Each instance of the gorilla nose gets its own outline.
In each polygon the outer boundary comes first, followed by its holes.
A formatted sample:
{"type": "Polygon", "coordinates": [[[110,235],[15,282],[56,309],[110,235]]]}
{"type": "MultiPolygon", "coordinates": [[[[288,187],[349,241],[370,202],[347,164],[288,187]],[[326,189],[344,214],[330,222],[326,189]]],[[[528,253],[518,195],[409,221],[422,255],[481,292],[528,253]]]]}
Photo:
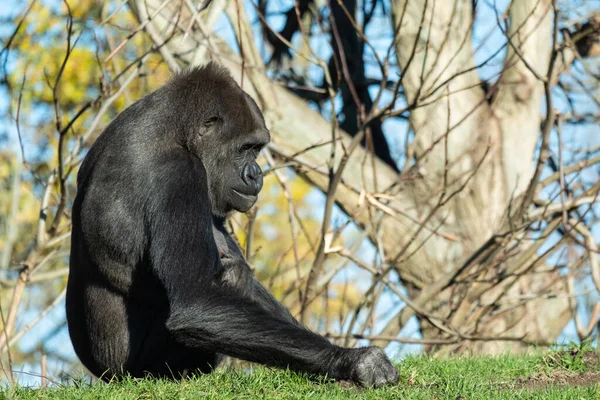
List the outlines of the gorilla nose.
{"type": "Polygon", "coordinates": [[[262,187],[262,171],[257,163],[247,164],[244,170],[242,176],[243,182],[248,186],[260,190],[262,187]]]}
{"type": "Polygon", "coordinates": [[[246,184],[250,184],[257,180],[261,174],[261,170],[259,166],[255,163],[247,164],[243,172],[243,178],[246,184]]]}

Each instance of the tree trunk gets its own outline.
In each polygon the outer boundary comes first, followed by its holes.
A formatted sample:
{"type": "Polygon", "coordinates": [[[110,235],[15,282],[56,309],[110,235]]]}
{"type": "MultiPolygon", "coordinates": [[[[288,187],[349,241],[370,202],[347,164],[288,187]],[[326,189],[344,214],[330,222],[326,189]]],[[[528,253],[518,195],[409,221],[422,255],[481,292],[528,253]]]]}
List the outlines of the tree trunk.
{"type": "MultiPolygon", "coordinates": [[[[537,79],[530,67],[542,78],[547,75],[552,45],[552,6],[550,0],[515,0],[508,11],[509,21],[508,36],[512,43],[505,60],[505,67],[494,91],[485,94],[476,71],[471,40],[472,2],[467,0],[449,2],[431,1],[395,0],[393,4],[394,20],[398,30],[395,44],[408,103],[422,105],[411,112],[409,120],[415,135],[414,154],[425,178],[414,183],[411,192],[416,208],[425,212],[442,195],[447,196],[465,185],[464,189],[451,198],[434,219],[433,225],[440,224],[445,232],[459,238],[455,243],[432,237],[400,270],[401,276],[413,286],[412,295],[416,298],[420,291],[456,269],[494,234],[501,232],[509,217],[506,210],[515,209],[533,177],[535,165],[535,147],[538,142],[541,122],[539,111],[544,92],[543,82],[537,79]],[[514,49],[527,61],[527,67],[514,49]]],[[[558,336],[570,317],[567,299],[539,299],[493,314],[478,323],[477,333],[484,336],[502,335],[521,337],[534,341],[551,342],[558,336]]],[[[506,298],[524,294],[562,291],[566,286],[556,271],[523,276],[510,286],[500,286],[506,298]]],[[[451,310],[451,290],[435,302],[435,315],[451,318],[451,327],[460,329],[472,322],[467,316],[476,302],[480,306],[486,297],[496,298],[492,290],[460,306],[470,309],[461,316],[451,310]]],[[[522,348],[523,343],[477,342],[470,350],[493,353],[522,348]]],[[[437,337],[440,331],[422,323],[423,337],[437,337]]],[[[387,335],[396,334],[401,326],[392,321],[383,332],[387,335]]],[[[464,296],[468,299],[470,288],[464,296]]]]}

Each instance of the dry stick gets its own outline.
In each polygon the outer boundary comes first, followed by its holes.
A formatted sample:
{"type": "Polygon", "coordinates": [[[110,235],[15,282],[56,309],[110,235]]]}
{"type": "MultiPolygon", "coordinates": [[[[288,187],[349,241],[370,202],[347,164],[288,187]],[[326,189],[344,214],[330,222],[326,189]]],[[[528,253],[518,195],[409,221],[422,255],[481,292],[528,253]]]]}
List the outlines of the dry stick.
{"type": "MultiPolygon", "coordinates": [[[[297,208],[294,207],[293,210],[295,221],[306,238],[312,252],[316,253],[315,245],[313,243],[311,236],[306,227],[303,223],[301,217],[299,216],[297,208]]],[[[295,167],[295,164],[290,162],[285,162],[285,163],[269,165],[269,168],[264,172],[265,176],[270,173],[277,171],[282,168],[295,167]]],[[[273,160],[275,159],[270,151],[272,150],[271,146],[266,146],[269,153],[273,160]]]]}
{"type": "MultiPolygon", "coordinates": [[[[280,171],[276,169],[275,175],[283,191],[288,204],[288,217],[292,238],[292,246],[296,269],[296,278],[299,282],[301,279],[300,265],[298,253],[297,238],[297,230],[295,216],[295,209],[292,196],[287,183],[286,179],[280,171]]],[[[265,148],[264,153],[269,165],[274,166],[275,162],[269,150],[265,148]]],[[[301,286],[298,286],[298,291],[299,301],[302,301],[302,293],[301,286]]]]}
{"type": "MultiPolygon", "coordinates": [[[[593,292],[594,291],[584,291],[576,294],[562,293],[553,293],[549,292],[543,293],[532,293],[521,296],[508,297],[516,300],[512,302],[507,302],[505,296],[497,297],[498,301],[493,299],[485,303],[480,301],[479,304],[484,307],[490,306],[494,306],[490,313],[484,316],[478,321],[475,323],[479,324],[484,320],[488,320],[492,319],[497,315],[504,313],[511,312],[533,300],[542,299],[552,299],[565,298],[569,300],[572,297],[583,296],[593,292]]],[[[562,275],[549,282],[543,289],[547,288],[558,280],[562,280],[562,275]]],[[[537,269],[531,273],[539,273],[550,272],[548,269],[537,269]]]]}
{"type": "Polygon", "coordinates": [[[544,89],[546,101],[546,116],[543,127],[542,136],[542,143],[540,149],[540,153],[536,169],[527,189],[516,215],[510,217],[513,223],[522,220],[525,213],[532,201],[535,193],[537,189],[540,176],[549,156],[549,136],[555,121],[555,112],[553,108],[552,83],[554,79],[556,58],[558,54],[556,50],[558,39],[558,13],[555,7],[554,14],[554,22],[553,49],[548,68],[547,79],[544,79],[544,89]]]}
{"type": "Polygon", "coordinates": [[[399,221],[402,221],[397,215],[401,215],[416,225],[423,225],[425,230],[435,235],[450,241],[455,242],[458,240],[456,236],[442,232],[439,232],[438,228],[429,226],[423,221],[421,221],[415,218],[409,213],[398,208],[390,204],[385,204],[377,200],[377,197],[384,197],[379,194],[373,194],[365,193],[365,197],[369,204],[381,210],[386,214],[399,221]]]}
{"type": "MultiPolygon", "coordinates": [[[[439,329],[451,335],[455,335],[459,334],[452,329],[443,325],[442,319],[432,315],[427,311],[407,297],[393,284],[384,278],[380,278],[380,281],[386,285],[392,291],[409,307],[415,311],[420,316],[439,329]]],[[[377,272],[350,253],[343,251],[340,253],[354,262],[360,267],[370,272],[377,277],[377,272]]]]}
{"type": "MultiPolygon", "coordinates": [[[[403,71],[407,71],[410,67],[417,53],[417,49],[419,41],[426,17],[426,13],[428,0],[425,0],[421,16],[419,25],[411,51],[408,59],[406,65],[402,66],[403,71]]],[[[403,73],[398,80],[394,89],[392,99],[389,104],[378,112],[374,108],[371,114],[373,119],[378,118],[386,112],[393,109],[398,98],[399,92],[405,77],[407,73],[403,73]]],[[[386,57],[388,59],[394,46],[394,41],[399,40],[400,32],[407,8],[408,1],[406,1],[402,10],[399,23],[394,29],[394,40],[390,45],[386,57]]],[[[407,157],[407,160],[403,170],[407,170],[412,157],[407,157]]],[[[418,104],[418,99],[415,97],[414,105],[418,104]]],[[[366,123],[370,122],[368,119],[366,123]]]]}
{"type": "MultiPolygon", "coordinates": [[[[499,237],[492,237],[470,256],[459,268],[454,271],[450,271],[433,283],[424,288],[413,301],[418,306],[422,307],[436,296],[441,293],[451,285],[460,274],[464,273],[474,266],[481,264],[495,255],[499,250],[500,246],[498,242],[499,237]]],[[[404,307],[390,321],[382,331],[386,331],[391,324],[397,323],[401,331],[411,317],[415,315],[415,310],[409,307],[404,307]]]]}
{"type": "Polygon", "coordinates": [[[56,128],[58,135],[57,155],[58,157],[58,180],[60,191],[60,200],[54,216],[54,220],[50,226],[49,233],[51,236],[57,230],[66,207],[68,198],[63,156],[64,151],[65,141],[68,131],[64,130],[62,126],[62,119],[60,110],[58,104],[58,90],[65,68],[73,50],[83,32],[83,30],[75,40],[75,44],[71,45],[71,38],[73,34],[73,17],[69,4],[64,1],[68,13],[67,18],[67,49],[53,84],[48,81],[48,85],[52,90],[52,101],[54,108],[54,116],[56,128]]]}
{"type": "MultiPolygon", "coordinates": [[[[446,93],[441,94],[437,97],[432,98],[428,94],[427,96],[423,95],[421,101],[416,101],[400,109],[392,111],[388,110],[389,107],[384,108],[373,114],[373,118],[382,118],[399,117],[410,111],[428,106],[434,104],[448,96],[468,91],[474,88],[480,87],[482,83],[478,82],[476,83],[470,83],[467,85],[446,93]]],[[[470,112],[465,113],[465,117],[459,122],[462,122],[470,117],[477,108],[481,106],[488,106],[488,102],[490,98],[490,94],[482,99],[474,106],[470,112]]],[[[409,169],[410,165],[409,163],[403,170],[409,169]]],[[[499,76],[501,74],[495,74],[495,76],[499,76]]]]}
{"type": "Polygon", "coordinates": [[[24,11],[19,18],[19,20],[15,27],[15,28],[9,37],[4,39],[4,44],[0,52],[1,57],[5,52],[9,52],[13,42],[18,35],[19,32],[30,12],[33,6],[36,2],[36,0],[31,0],[24,11]]]}
{"type": "MultiPolygon", "coordinates": [[[[473,31],[473,24],[467,24],[463,37],[459,43],[455,44],[455,50],[450,58],[445,62],[445,66],[438,72],[436,77],[425,91],[427,97],[437,83],[444,75],[447,70],[451,67],[462,68],[462,65],[457,65],[455,60],[467,44],[467,41],[472,37],[473,31]]],[[[448,29],[441,45],[436,45],[436,59],[430,65],[435,66],[438,62],[443,52],[442,50],[449,41],[452,23],[458,19],[455,17],[458,10],[458,2],[456,2],[449,19],[450,20],[448,29]]],[[[433,66],[425,78],[426,81],[432,74],[435,70],[433,66]]],[[[474,60],[475,51],[472,50],[470,60],[474,60]]],[[[485,37],[482,42],[486,41],[485,37]]]]}
{"type": "MultiPolygon", "coordinates": [[[[427,63],[427,59],[431,49],[430,46],[430,41],[432,32],[433,18],[435,11],[436,0],[433,0],[433,4],[431,10],[431,15],[423,49],[424,50],[423,59],[421,66],[421,70],[419,76],[419,80],[420,82],[415,95],[415,102],[421,97],[421,93],[423,89],[424,84],[424,80],[425,70],[427,63]]],[[[427,4],[425,4],[423,8],[427,9],[427,4]]],[[[454,9],[456,8],[457,2],[455,2],[454,9]]]]}
{"type": "Polygon", "coordinates": [[[344,338],[365,339],[373,341],[390,341],[407,344],[442,345],[454,344],[466,341],[496,341],[523,342],[528,344],[540,346],[541,345],[546,346],[552,344],[550,343],[537,341],[528,341],[521,337],[513,337],[477,336],[455,337],[447,339],[423,339],[409,338],[385,335],[374,335],[352,334],[342,334],[326,333],[325,336],[333,338],[344,338]]]}
{"type": "MultiPolygon", "coordinates": [[[[2,357],[0,357],[0,366],[7,376],[12,386],[13,380],[14,378],[12,374],[12,356],[9,350],[8,352],[8,368],[5,368],[5,367],[2,361],[2,357]]],[[[7,335],[6,326],[6,321],[2,307],[0,305],[0,317],[2,324],[2,328],[5,335],[7,335]]]]}
{"type": "Polygon", "coordinates": [[[371,297],[369,309],[362,326],[359,330],[359,334],[364,334],[368,330],[375,332],[376,316],[376,309],[380,299],[386,287],[384,283],[376,287],[371,297]]]}
{"type": "Polygon", "coordinates": [[[15,122],[16,130],[20,148],[23,165],[27,168],[29,166],[26,158],[25,153],[22,135],[20,121],[20,117],[22,101],[23,94],[27,76],[27,66],[26,66],[23,74],[23,78],[20,86],[18,99],[17,104],[17,109],[16,113],[15,122]]]}
{"type": "MultiPolygon", "coordinates": [[[[596,156],[591,158],[580,161],[572,165],[563,168],[562,175],[568,175],[575,172],[580,172],[584,169],[595,165],[596,164],[600,163],[600,156],[596,156]]],[[[545,187],[559,179],[561,175],[560,171],[558,171],[549,176],[541,181],[538,186],[545,187]]]]}
{"type": "MultiPolygon", "coordinates": [[[[186,40],[194,24],[194,23],[198,21],[198,28],[202,30],[199,15],[201,6],[200,4],[196,7],[194,7],[190,0],[185,0],[186,5],[191,15],[190,19],[181,39],[182,44],[186,40]]],[[[202,8],[205,9],[208,5],[209,1],[208,0],[202,8]]]]}
{"type": "Polygon", "coordinates": [[[559,113],[556,120],[556,128],[558,143],[558,167],[559,171],[560,203],[562,207],[562,221],[564,226],[566,227],[568,218],[566,208],[565,206],[566,202],[566,194],[568,189],[566,188],[563,164],[563,156],[562,133],[562,118],[559,113]]]}
{"type": "Polygon", "coordinates": [[[592,279],[597,290],[600,292],[600,263],[598,257],[598,247],[594,238],[594,237],[588,228],[581,224],[576,221],[569,219],[568,224],[572,227],[585,238],[585,246],[588,253],[589,260],[592,279]]]}
{"type": "Polygon", "coordinates": [[[18,156],[14,158],[13,168],[13,177],[11,185],[11,189],[10,212],[5,221],[6,231],[6,239],[1,257],[0,258],[0,270],[6,270],[10,265],[11,257],[12,259],[13,246],[17,238],[18,231],[17,216],[19,209],[19,202],[21,195],[21,171],[23,164],[19,161],[18,156]]]}
{"type": "MultiPolygon", "coordinates": [[[[448,185],[448,175],[450,167],[449,150],[448,141],[448,137],[450,133],[451,119],[451,111],[450,98],[448,95],[447,100],[447,110],[446,132],[443,136],[444,154],[444,170],[443,177],[442,190],[439,199],[439,203],[443,202],[446,192],[448,185]]],[[[447,93],[450,89],[450,83],[447,87],[447,93]]]]}
{"type": "Polygon", "coordinates": [[[126,4],[128,0],[123,0],[108,16],[101,21],[99,25],[102,26],[106,24],[114,16],[119,12],[122,7],[126,4]]]}
{"type": "Polygon", "coordinates": [[[45,377],[47,374],[47,356],[44,354],[41,359],[41,388],[45,388],[47,386],[47,382],[48,382],[45,378],[45,377]]]}
{"type": "Polygon", "coordinates": [[[65,174],[64,149],[66,137],[68,133],[68,129],[63,128],[62,123],[62,118],[59,105],[58,87],[61,81],[65,69],[73,50],[83,33],[83,30],[71,45],[71,40],[73,32],[73,18],[71,10],[66,0],[63,0],[68,12],[67,29],[67,39],[66,37],[67,47],[66,52],[53,85],[48,82],[48,84],[52,90],[53,103],[55,116],[55,126],[59,136],[57,148],[58,166],[58,175],[60,198],[54,218],[49,230],[48,235],[53,236],[58,228],[63,216],[68,200],[68,195],[66,181],[68,174],[65,174]]]}
{"type": "MultiPolygon", "coordinates": [[[[373,260],[373,267],[378,272],[382,271],[382,261],[387,259],[383,242],[382,233],[383,235],[383,226],[382,221],[380,218],[375,226],[374,224],[375,233],[375,237],[372,239],[377,250],[377,254],[374,255],[373,260]]],[[[385,285],[378,285],[379,287],[374,290],[371,301],[371,305],[362,328],[361,327],[360,333],[364,333],[368,327],[372,333],[374,330],[374,326],[376,322],[375,312],[378,304],[385,289],[385,285]]],[[[379,212],[375,215],[380,216],[382,212],[379,212]]]]}
{"type": "Polygon", "coordinates": [[[355,88],[354,84],[350,75],[347,63],[345,54],[339,33],[337,28],[337,24],[334,18],[331,4],[331,0],[328,0],[329,16],[330,21],[331,25],[331,29],[334,37],[339,54],[340,62],[342,66],[342,72],[347,85],[350,90],[353,100],[357,108],[361,109],[361,103],[355,88]]]}
{"type": "MultiPolygon", "coordinates": [[[[355,308],[351,319],[347,329],[347,334],[350,335],[353,330],[355,325],[358,321],[358,317],[363,308],[370,300],[369,300],[376,292],[377,287],[383,278],[393,269],[389,267],[383,271],[379,271],[374,275],[374,279],[367,291],[363,294],[362,299],[355,308]]],[[[369,229],[380,224],[383,218],[384,211],[381,208],[373,219],[373,221],[367,228],[363,230],[363,234],[365,237],[370,235],[369,229]]],[[[349,336],[343,345],[349,346],[349,336]]],[[[350,254],[354,253],[352,250],[350,254]]]]}
{"type": "Polygon", "coordinates": [[[376,49],[372,45],[369,40],[364,34],[361,28],[357,24],[354,18],[350,13],[345,5],[342,0],[335,0],[346,16],[346,17],[352,26],[355,32],[361,39],[371,50],[372,54],[380,68],[382,72],[384,68],[384,64],[381,60],[376,49]]]}
{"type": "Polygon", "coordinates": [[[316,65],[320,65],[319,59],[311,58],[311,55],[314,55],[310,46],[308,50],[311,50],[311,54],[309,55],[304,52],[296,47],[289,41],[284,38],[278,31],[272,28],[270,24],[266,20],[264,15],[260,11],[257,5],[253,1],[252,3],[258,16],[261,20],[267,29],[279,39],[282,42],[299,56],[303,58],[307,61],[312,63],[316,65]]]}
{"type": "Polygon", "coordinates": [[[3,333],[0,337],[0,349],[3,349],[7,343],[8,337],[12,332],[15,325],[18,312],[18,308],[20,304],[23,292],[27,283],[29,271],[30,267],[26,264],[21,270],[19,274],[18,279],[12,294],[11,303],[7,317],[7,321],[4,325],[3,333]]]}
{"type": "MultiPolygon", "coordinates": [[[[40,378],[41,376],[40,374],[29,372],[24,371],[20,370],[22,371],[12,371],[12,373],[21,374],[40,378]]],[[[46,376],[45,379],[49,381],[51,383],[57,386],[58,387],[62,385],[60,383],[53,380],[46,376]]]]}
{"type": "MultiPolygon", "coordinates": [[[[193,16],[197,26],[203,37],[203,42],[199,45],[192,58],[191,65],[195,66],[200,64],[206,57],[206,54],[209,49],[214,53],[215,51],[210,40],[211,39],[210,34],[206,33],[206,31],[211,29],[216,24],[217,20],[227,6],[228,0],[212,0],[210,8],[203,27],[198,13],[194,13],[193,16]]],[[[190,0],[186,0],[187,8],[193,7],[190,0]]]]}
{"type": "Polygon", "coordinates": [[[567,289],[569,303],[574,319],[578,336],[581,342],[585,339],[590,335],[598,320],[598,313],[600,313],[600,303],[596,303],[594,307],[587,326],[588,327],[584,327],[581,322],[577,308],[578,301],[574,293],[574,279],[573,267],[568,271],[568,275],[566,279],[567,289]]]}
{"type": "MultiPolygon", "coordinates": [[[[321,295],[325,290],[337,273],[343,269],[348,260],[346,259],[330,269],[325,273],[321,275],[320,280],[317,282],[314,296],[317,297],[321,295]]],[[[371,231],[373,227],[376,223],[374,222],[363,229],[360,235],[350,249],[345,250],[351,254],[355,253],[359,248],[362,242],[366,239],[371,235],[371,231]]],[[[380,212],[375,216],[374,221],[380,221],[383,213],[380,212]]],[[[368,292],[364,294],[368,297],[368,292]]]]}
{"type": "Polygon", "coordinates": [[[328,338],[341,339],[345,339],[345,342],[349,343],[349,339],[394,342],[406,344],[420,344],[439,345],[454,344],[460,342],[461,338],[441,339],[423,339],[400,337],[388,335],[377,335],[355,334],[339,334],[328,332],[323,335],[328,338]]]}
{"type": "Polygon", "coordinates": [[[577,331],[580,341],[584,341],[585,339],[589,337],[598,322],[598,318],[600,315],[600,303],[596,303],[593,308],[592,312],[589,319],[588,325],[585,327],[581,326],[581,323],[578,317],[578,313],[574,313],[575,316],[577,331]]]}
{"type": "MultiPolygon", "coordinates": [[[[491,305],[484,306],[473,312],[460,326],[474,327],[485,316],[487,312],[492,310],[505,293],[509,291],[514,285],[518,283],[519,279],[529,273],[541,262],[548,258],[565,241],[564,237],[538,257],[530,261],[544,243],[541,239],[538,244],[529,248],[524,254],[527,256],[522,256],[513,263],[500,277],[499,281],[491,285],[477,296],[473,296],[478,302],[487,293],[497,288],[503,288],[495,294],[494,298],[490,300],[491,305]]],[[[547,236],[559,226],[560,220],[557,219],[552,222],[544,233],[547,236]]]]}
{"type": "MultiPolygon", "coordinates": [[[[261,56],[255,45],[251,24],[243,6],[237,2],[234,6],[230,5],[226,8],[226,13],[234,30],[240,49],[243,49],[241,71],[243,80],[247,69],[247,75],[256,93],[258,102],[263,110],[276,112],[278,105],[273,93],[266,93],[265,90],[268,85],[264,85],[263,81],[266,77],[264,70],[264,64],[261,56]],[[246,68],[246,58],[250,61],[251,68],[246,68]],[[234,23],[237,17],[238,24],[234,23]]],[[[269,121],[270,116],[266,116],[269,121]]]]}
{"type": "MultiPolygon", "coordinates": [[[[489,341],[494,340],[505,340],[526,342],[523,337],[496,337],[492,336],[483,338],[483,337],[472,336],[446,326],[439,322],[438,323],[438,318],[431,315],[414,303],[409,300],[393,285],[386,280],[382,279],[382,281],[404,301],[408,307],[417,312],[423,318],[439,329],[449,334],[458,337],[459,341],[466,340],[485,340],[489,341]]],[[[354,257],[353,261],[363,268],[369,270],[369,267],[354,257]]],[[[381,339],[382,335],[373,337],[377,340],[381,339]]],[[[352,257],[350,254],[344,254],[345,256],[352,257]]],[[[534,342],[539,344],[540,342],[534,342]]]]}
{"type": "MultiPolygon", "coordinates": [[[[178,72],[180,68],[176,60],[169,50],[168,51],[164,45],[174,36],[176,30],[175,26],[168,37],[163,40],[154,28],[153,24],[145,23],[151,21],[162,9],[162,5],[154,14],[152,17],[149,16],[146,7],[140,7],[139,12],[141,17],[144,21],[144,29],[154,42],[158,48],[163,58],[173,72],[178,72]]],[[[166,5],[171,0],[167,0],[162,4],[166,5]]],[[[178,24],[176,20],[175,25],[178,24]]],[[[129,41],[129,38],[125,39],[129,41]]]]}
{"type": "Polygon", "coordinates": [[[254,230],[258,209],[257,205],[250,210],[246,213],[248,217],[248,225],[246,234],[245,257],[249,265],[251,265],[253,260],[254,254],[252,247],[253,247],[254,230]]]}
{"type": "MultiPolygon", "coordinates": [[[[396,266],[399,262],[399,257],[407,251],[410,245],[417,237],[423,228],[429,221],[433,216],[438,208],[433,209],[426,218],[423,224],[419,225],[419,227],[416,232],[412,235],[408,242],[405,244],[404,248],[400,250],[398,254],[388,265],[383,271],[378,272],[376,279],[371,285],[365,294],[370,295],[374,291],[379,282],[387,276],[396,266]]],[[[363,303],[360,303],[356,308],[352,321],[348,328],[349,333],[353,329],[354,325],[363,306],[363,303]]],[[[387,324],[385,329],[392,324],[395,319],[395,316],[387,324]]],[[[401,323],[402,326],[405,323],[401,323]]],[[[409,308],[405,307],[404,309],[409,308]]]]}
{"type": "MultiPolygon", "coordinates": [[[[483,163],[489,152],[490,147],[488,142],[488,147],[474,170],[460,187],[445,198],[439,200],[437,205],[429,212],[423,223],[419,225],[417,231],[412,234],[409,240],[393,259],[389,262],[389,266],[381,273],[380,279],[384,277],[393,269],[404,261],[412,256],[420,247],[424,245],[424,241],[420,246],[407,256],[401,259],[410,246],[424,228],[425,226],[441,207],[449,201],[456,195],[464,189],[471,179],[477,172],[483,163]]],[[[410,306],[402,309],[398,314],[398,323],[400,327],[404,326],[408,320],[415,313],[410,311],[410,306]]],[[[473,257],[468,260],[463,266],[456,271],[445,276],[452,276],[452,280],[460,271],[469,266],[470,261],[474,260],[475,255],[479,255],[479,249],[473,257]]],[[[481,247],[480,250],[486,247],[489,243],[493,243],[496,238],[492,238],[481,247]]],[[[396,318],[395,316],[388,323],[384,329],[384,332],[393,323],[396,318]]],[[[420,305],[421,307],[431,298],[426,298],[420,305]]],[[[435,292],[431,294],[432,297],[439,294],[435,292]]],[[[423,290],[427,290],[431,288],[430,286],[423,290]]],[[[447,286],[451,283],[447,281],[447,286]]],[[[447,287],[445,285],[443,289],[447,287]]],[[[369,290],[373,288],[372,286],[369,290]]]]}
{"type": "MultiPolygon", "coordinates": [[[[54,249],[47,254],[37,265],[30,269],[28,282],[31,282],[33,280],[31,278],[33,274],[44,266],[50,260],[56,255],[58,249],[54,249]]],[[[13,287],[18,284],[20,278],[13,280],[6,280],[0,279],[0,284],[4,286],[13,287]]],[[[40,280],[39,279],[40,275],[36,275],[36,279],[40,280]]]]}
{"type": "MultiPolygon", "coordinates": [[[[372,281],[370,286],[366,292],[364,292],[358,305],[356,306],[349,323],[341,326],[348,326],[347,330],[347,334],[352,333],[357,322],[359,314],[367,303],[369,304],[368,311],[361,328],[359,328],[359,333],[363,334],[367,329],[374,330],[375,316],[376,308],[380,298],[386,286],[385,284],[380,285],[382,277],[381,263],[377,263],[377,253],[373,260],[373,269],[377,272],[372,277],[372,281]]],[[[381,210],[377,210],[372,218],[372,222],[364,228],[359,240],[355,245],[356,248],[348,251],[349,254],[355,254],[356,250],[366,237],[370,237],[377,249],[379,255],[379,259],[382,263],[386,258],[381,242],[381,230],[384,214],[381,210]]],[[[347,337],[343,345],[347,347],[356,345],[351,343],[347,337]]],[[[350,316],[349,314],[346,319],[350,316]]]]}
{"type": "Polygon", "coordinates": [[[362,130],[353,137],[349,145],[348,150],[343,156],[335,173],[329,182],[326,197],[326,203],[325,212],[322,225],[321,238],[316,257],[308,276],[304,293],[304,297],[301,308],[301,323],[306,324],[308,315],[306,311],[309,304],[314,300],[314,296],[311,298],[313,287],[321,273],[326,256],[325,251],[326,242],[325,238],[330,225],[332,214],[332,209],[335,202],[335,195],[337,187],[341,180],[342,175],[350,155],[360,142],[364,134],[364,130],[362,130]]]}
{"type": "Polygon", "coordinates": [[[65,298],[66,294],[66,288],[61,291],[61,293],[52,301],[53,302],[49,305],[32,320],[11,338],[6,347],[2,348],[2,352],[6,352],[26,333],[38,323],[59,304],[65,298]]]}
{"type": "MultiPolygon", "coordinates": [[[[309,299],[312,288],[321,274],[326,256],[325,252],[326,246],[326,237],[330,224],[337,186],[340,182],[342,178],[342,173],[349,157],[352,152],[360,142],[364,134],[364,130],[359,131],[350,143],[348,152],[343,141],[339,141],[344,153],[340,162],[337,172],[334,173],[334,168],[337,143],[337,119],[335,108],[331,106],[331,135],[332,139],[331,144],[330,156],[328,160],[328,174],[329,180],[323,221],[321,225],[321,235],[315,259],[307,277],[303,300],[300,309],[300,320],[305,326],[308,321],[307,307],[314,298],[309,299]]],[[[335,95],[333,83],[327,66],[322,59],[319,64],[324,72],[324,76],[327,87],[329,99],[332,104],[334,103],[335,95]]]]}
{"type": "Polygon", "coordinates": [[[554,214],[563,212],[563,210],[570,211],[584,205],[594,204],[598,199],[598,194],[593,196],[585,196],[577,198],[571,200],[567,200],[565,204],[550,204],[539,208],[529,212],[529,217],[533,220],[546,218],[554,214]]]}
{"type": "Polygon", "coordinates": [[[104,61],[106,64],[116,54],[117,54],[124,45],[139,32],[145,28],[162,10],[171,0],[165,0],[157,9],[154,13],[142,22],[141,22],[139,26],[124,39],[109,55],[104,61]]]}
{"type": "MultiPolygon", "coordinates": [[[[240,88],[244,88],[244,79],[246,67],[245,68],[246,58],[244,48],[244,36],[242,32],[242,24],[240,10],[241,6],[239,0],[235,0],[235,9],[237,18],[238,38],[238,43],[240,52],[241,64],[241,69],[240,88]]],[[[256,65],[257,60],[253,56],[252,64],[256,65]]]]}

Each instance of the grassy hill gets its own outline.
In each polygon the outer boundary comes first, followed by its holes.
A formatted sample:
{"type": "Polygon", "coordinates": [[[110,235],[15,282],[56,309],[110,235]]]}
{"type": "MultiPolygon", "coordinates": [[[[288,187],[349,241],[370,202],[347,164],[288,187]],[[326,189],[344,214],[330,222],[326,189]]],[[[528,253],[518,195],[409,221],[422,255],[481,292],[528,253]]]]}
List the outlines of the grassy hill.
{"type": "Polygon", "coordinates": [[[269,399],[273,398],[292,399],[449,399],[456,400],[487,399],[600,399],[600,364],[597,352],[574,349],[522,356],[432,358],[427,356],[409,357],[398,364],[401,378],[400,385],[373,390],[357,387],[348,382],[334,382],[324,379],[317,379],[287,371],[281,371],[260,367],[253,368],[251,372],[220,369],[213,374],[185,379],[177,382],[151,379],[123,381],[106,384],[99,382],[92,384],[74,381],[71,385],[41,389],[17,387],[3,389],[0,393],[1,398],[46,399],[220,399],[269,399]]]}

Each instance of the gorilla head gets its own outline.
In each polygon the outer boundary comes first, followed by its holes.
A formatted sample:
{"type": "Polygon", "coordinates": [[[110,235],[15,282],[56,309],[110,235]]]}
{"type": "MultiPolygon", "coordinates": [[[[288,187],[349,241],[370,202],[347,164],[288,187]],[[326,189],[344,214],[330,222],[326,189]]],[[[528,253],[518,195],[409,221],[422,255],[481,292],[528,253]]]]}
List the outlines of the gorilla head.
{"type": "Polygon", "coordinates": [[[253,99],[240,88],[225,69],[210,67],[198,68],[191,73],[201,74],[204,79],[190,79],[190,72],[171,81],[171,87],[177,92],[182,109],[198,110],[191,115],[186,115],[181,122],[185,147],[200,158],[205,169],[210,172],[207,176],[213,214],[223,215],[233,210],[245,212],[253,206],[263,185],[263,173],[255,160],[262,148],[269,142],[270,138],[263,116],[253,99]]]}

